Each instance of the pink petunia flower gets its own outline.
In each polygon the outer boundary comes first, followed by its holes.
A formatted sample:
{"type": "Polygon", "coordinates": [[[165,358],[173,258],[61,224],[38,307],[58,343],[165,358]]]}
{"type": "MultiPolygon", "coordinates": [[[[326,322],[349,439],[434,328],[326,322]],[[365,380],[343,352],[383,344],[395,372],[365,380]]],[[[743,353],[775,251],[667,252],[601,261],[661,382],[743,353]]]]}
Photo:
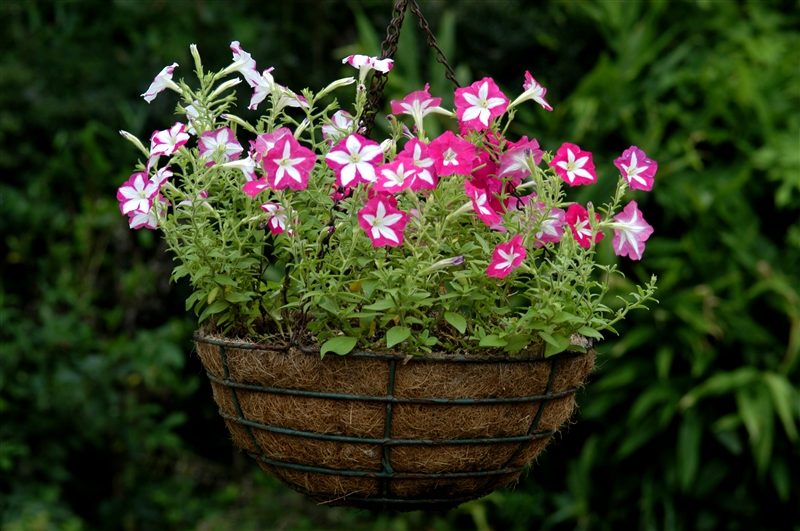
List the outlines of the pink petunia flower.
{"type": "Polygon", "coordinates": [[[286,136],[292,136],[291,130],[285,127],[281,127],[270,133],[264,133],[257,136],[255,141],[250,141],[252,154],[253,158],[258,162],[262,162],[263,158],[275,145],[280,139],[286,136]]]}
{"type": "Polygon", "coordinates": [[[258,86],[261,76],[257,69],[255,60],[252,59],[251,55],[242,49],[239,41],[234,41],[230,43],[230,48],[233,53],[233,63],[224,69],[222,74],[225,75],[235,72],[240,72],[249,85],[254,88],[258,86]]]}
{"type": "Polygon", "coordinates": [[[399,158],[392,162],[378,167],[376,173],[377,177],[373,187],[374,190],[380,192],[397,193],[407,188],[411,188],[412,191],[416,191],[421,187],[417,182],[418,169],[414,164],[406,159],[399,158]]]}
{"type": "Polygon", "coordinates": [[[129,180],[119,187],[117,193],[117,198],[120,203],[120,210],[123,215],[127,215],[133,212],[148,212],[151,208],[153,202],[153,198],[158,194],[159,186],[158,182],[148,179],[147,174],[143,172],[139,172],[130,176],[129,180]]]}
{"type": "Polygon", "coordinates": [[[566,221],[566,214],[564,210],[556,208],[551,208],[546,214],[546,207],[544,203],[538,202],[537,207],[541,220],[541,229],[533,236],[537,239],[534,243],[535,248],[541,247],[547,243],[556,243],[560,242],[563,236],[564,228],[566,221]]]}
{"type": "Polygon", "coordinates": [[[170,129],[159,131],[155,131],[151,136],[150,160],[162,155],[169,156],[175,153],[178,149],[187,142],[189,138],[189,134],[185,132],[185,125],[177,121],[170,129]]]}
{"type": "Polygon", "coordinates": [[[203,132],[198,139],[199,156],[211,159],[206,162],[207,167],[215,165],[215,157],[223,163],[238,159],[243,150],[241,144],[236,140],[235,135],[229,127],[224,127],[216,130],[203,132]]]}
{"type": "Polygon", "coordinates": [[[471,143],[456,136],[451,131],[447,131],[428,144],[428,151],[434,160],[434,165],[437,173],[440,177],[454,174],[467,175],[471,174],[473,160],[475,157],[475,146],[471,143]]]}
{"type": "MultiPolygon", "coordinates": [[[[268,202],[261,205],[260,208],[271,215],[268,221],[268,226],[273,234],[277,235],[286,231],[287,229],[288,214],[283,206],[275,203],[268,202]]],[[[291,229],[287,233],[292,234],[291,229]]]]}
{"type": "Polygon", "coordinates": [[[294,190],[302,190],[307,188],[310,173],[316,161],[316,156],[313,151],[299,144],[292,135],[283,135],[261,160],[270,185],[273,189],[280,190],[288,187],[294,190]]]}
{"type": "Polygon", "coordinates": [[[275,85],[273,77],[270,73],[274,70],[273,66],[268,69],[263,71],[263,73],[258,77],[256,85],[254,87],[254,92],[251,98],[250,103],[248,108],[251,110],[255,110],[259,104],[265,100],[267,96],[271,93],[275,85]]]}
{"type": "MultiPolygon", "coordinates": [[[[589,219],[587,210],[579,204],[571,204],[568,209],[565,216],[565,220],[571,229],[576,241],[584,248],[590,248],[592,244],[592,228],[589,219]]],[[[595,237],[594,244],[603,239],[604,235],[602,232],[598,231],[595,237]]],[[[595,212],[595,217],[599,222],[600,215],[595,212]]]]}
{"type": "Polygon", "coordinates": [[[419,188],[432,190],[436,188],[438,179],[436,171],[434,167],[435,163],[434,159],[428,155],[428,145],[415,138],[407,142],[402,152],[398,153],[396,160],[407,160],[417,168],[417,181],[419,188]]]}
{"type": "Polygon", "coordinates": [[[624,151],[620,157],[614,160],[614,164],[620,171],[622,175],[626,180],[631,190],[638,190],[651,191],[654,183],[654,176],[657,170],[658,166],[657,162],[647,158],[646,154],[636,146],[632,146],[624,151]]]}
{"type": "Polygon", "coordinates": [[[267,176],[264,176],[257,180],[250,180],[245,183],[242,188],[243,192],[247,195],[254,198],[260,193],[264,190],[269,189],[270,185],[267,179],[267,176]]]}
{"type": "Polygon", "coordinates": [[[359,83],[363,84],[369,71],[373,69],[383,73],[388,73],[393,67],[393,59],[381,59],[377,57],[373,57],[357,54],[355,55],[351,55],[343,59],[342,64],[347,63],[354,67],[359,69],[359,83]]]}
{"type": "Polygon", "coordinates": [[[285,107],[302,108],[308,108],[309,104],[304,96],[295,93],[286,87],[277,83],[274,83],[273,92],[273,105],[276,113],[282,111],[285,107]]]}
{"type": "Polygon", "coordinates": [[[145,93],[141,94],[147,103],[152,102],[158,94],[167,88],[169,88],[181,94],[181,88],[174,82],[172,80],[174,69],[178,66],[178,62],[163,68],[153,81],[145,93]]]}
{"type": "Polygon", "coordinates": [[[525,81],[523,84],[524,93],[517,97],[510,106],[513,107],[527,100],[532,100],[542,106],[545,110],[552,111],[553,109],[548,102],[544,99],[547,89],[545,88],[534,79],[528,71],[525,72],[525,81]]]}
{"type": "Polygon", "coordinates": [[[439,106],[441,103],[441,98],[434,98],[428,93],[429,84],[426,84],[424,90],[413,92],[400,101],[391,100],[391,109],[393,114],[408,114],[412,116],[414,120],[417,130],[422,130],[424,117],[431,113],[445,114],[450,115],[451,113],[439,106]]]}
{"type": "Polygon", "coordinates": [[[129,227],[136,230],[144,228],[155,230],[158,226],[156,214],[156,208],[162,216],[165,209],[168,204],[167,200],[160,196],[159,196],[153,201],[153,205],[147,212],[139,211],[132,211],[128,214],[129,218],[129,227]]]}
{"type": "Polygon", "coordinates": [[[491,262],[486,271],[487,277],[504,278],[508,276],[511,271],[519,267],[526,257],[526,250],[520,235],[516,235],[508,242],[497,246],[493,252],[491,262]]]}
{"type": "Polygon", "coordinates": [[[351,115],[345,111],[339,110],[331,116],[331,124],[324,124],[321,129],[324,139],[328,141],[331,146],[339,140],[349,134],[353,129],[353,119],[351,115]]]}
{"type": "Polygon", "coordinates": [[[615,221],[608,224],[608,226],[614,229],[614,236],[612,240],[612,246],[616,255],[621,256],[627,256],[633,260],[641,260],[645,247],[645,242],[653,232],[653,227],[646,222],[642,216],[635,201],[631,201],[623,210],[624,211],[614,217],[615,221]]]}
{"type": "Polygon", "coordinates": [[[569,143],[564,143],[558,150],[556,155],[550,163],[560,177],[571,186],[595,183],[597,179],[591,153],[581,150],[577,145],[569,143]]]}
{"type": "Polygon", "coordinates": [[[326,162],[335,172],[337,185],[345,187],[353,187],[360,183],[368,183],[375,182],[376,178],[375,168],[382,162],[383,153],[379,144],[356,133],[354,133],[342,139],[338,143],[326,156],[326,162]]]}
{"type": "Polygon", "coordinates": [[[455,89],[455,103],[457,116],[461,126],[467,129],[484,130],[488,128],[490,120],[503,114],[508,107],[509,100],[500,90],[491,78],[488,77],[474,83],[469,87],[455,89]]]}
{"type": "Polygon", "coordinates": [[[159,190],[169,179],[169,178],[173,176],[173,172],[169,168],[169,166],[165,166],[157,171],[151,178],[151,181],[156,184],[159,190]]]}
{"type": "Polygon", "coordinates": [[[498,174],[500,178],[510,179],[514,186],[518,186],[524,178],[531,174],[534,168],[541,162],[543,151],[539,149],[539,145],[536,139],[529,140],[524,135],[517,143],[509,143],[507,150],[500,157],[500,166],[498,174]]]}
{"type": "Polygon", "coordinates": [[[470,181],[464,181],[464,187],[466,195],[472,200],[474,210],[480,219],[490,226],[500,223],[503,219],[492,206],[489,200],[487,191],[480,188],[476,188],[470,181]]]}
{"type": "Polygon", "coordinates": [[[390,196],[383,194],[378,194],[367,202],[358,214],[359,225],[364,229],[371,240],[373,247],[392,246],[399,246],[403,244],[405,226],[409,215],[396,209],[396,201],[390,196]]]}

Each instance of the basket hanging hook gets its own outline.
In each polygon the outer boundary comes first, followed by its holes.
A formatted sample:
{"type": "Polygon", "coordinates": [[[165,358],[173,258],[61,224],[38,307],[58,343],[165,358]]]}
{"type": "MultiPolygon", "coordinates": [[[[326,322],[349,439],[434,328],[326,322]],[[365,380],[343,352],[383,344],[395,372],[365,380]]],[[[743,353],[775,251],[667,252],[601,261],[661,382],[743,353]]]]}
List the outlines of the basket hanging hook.
{"type": "MultiPolygon", "coordinates": [[[[397,46],[407,7],[419,18],[419,27],[427,34],[427,45],[436,50],[436,60],[445,66],[446,70],[445,76],[453,82],[456,88],[460,88],[453,69],[449,64],[444,54],[438,45],[436,39],[431,30],[427,21],[423,15],[416,0],[398,0],[394,6],[392,19],[387,28],[387,37],[381,45],[381,59],[392,59],[397,50],[397,46]]],[[[374,71],[364,113],[363,126],[366,136],[370,135],[374,126],[374,122],[388,77],[386,73],[374,71]]]]}

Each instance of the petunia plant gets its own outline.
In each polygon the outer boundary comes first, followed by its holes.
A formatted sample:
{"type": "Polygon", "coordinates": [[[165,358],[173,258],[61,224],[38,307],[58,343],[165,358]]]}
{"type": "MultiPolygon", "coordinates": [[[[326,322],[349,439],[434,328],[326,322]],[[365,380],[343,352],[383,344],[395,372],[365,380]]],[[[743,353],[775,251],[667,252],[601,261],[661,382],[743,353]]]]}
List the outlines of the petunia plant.
{"type": "Polygon", "coordinates": [[[249,335],[263,342],[317,344],[322,352],[344,354],[354,349],[392,349],[412,354],[432,351],[465,352],[484,350],[513,353],[544,344],[546,356],[576,348],[576,334],[599,339],[632,309],[643,307],[656,291],[654,277],[613,311],[603,302],[616,267],[595,264],[595,245],[609,232],[615,254],[640,261],[652,230],[634,200],[621,207],[627,190],[651,191],[657,164],[634,145],[613,162],[620,172],[613,197],[600,208],[571,202],[568,189],[598,181],[592,154],[571,143],[548,147],[546,139],[508,138],[505,134],[518,106],[530,100],[549,111],[545,88],[526,71],[521,94],[511,101],[490,77],[455,91],[455,110],[444,109],[426,86],[391,104],[391,134],[377,142],[364,136],[365,82],[370,70],[390,71],[393,61],[354,54],[342,61],[358,70],[358,77],[340,78],[316,93],[307,89],[297,93],[275,82],[272,68],[259,72],[252,57],[234,40],[232,64],[217,72],[206,72],[194,44],[191,48],[198,80],[195,86],[173,79],[177,63],[164,68],[142,96],[148,103],[166,89],[179,93],[178,123],[151,135],[149,148],[131,134],[122,132],[145,156],[116,195],[132,229],[160,229],[178,262],[171,279],[188,277],[194,290],[185,305],[196,312],[202,325],[223,335],[249,335]],[[254,90],[248,107],[258,114],[250,120],[230,113],[239,79],[239,75],[254,90]],[[427,138],[423,121],[432,112],[453,118],[453,127],[436,138],[427,138]],[[351,84],[356,89],[353,106],[342,110],[330,93],[351,84]]]}

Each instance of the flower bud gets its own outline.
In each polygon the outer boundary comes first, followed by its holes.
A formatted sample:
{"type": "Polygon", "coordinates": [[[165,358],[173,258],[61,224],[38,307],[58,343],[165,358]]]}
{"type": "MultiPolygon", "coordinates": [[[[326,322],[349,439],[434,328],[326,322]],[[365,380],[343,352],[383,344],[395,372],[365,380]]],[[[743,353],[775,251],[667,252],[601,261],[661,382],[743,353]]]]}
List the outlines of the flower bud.
{"type": "Polygon", "coordinates": [[[145,156],[149,158],[150,155],[148,151],[137,137],[126,131],[120,129],[119,133],[126,139],[135,145],[138,149],[142,151],[145,156]]]}
{"type": "Polygon", "coordinates": [[[393,145],[394,141],[391,139],[387,139],[380,143],[380,145],[381,151],[384,153],[388,153],[391,149],[393,145]]]}
{"type": "Polygon", "coordinates": [[[294,135],[294,139],[299,139],[300,135],[309,127],[310,123],[309,119],[305,118],[299,125],[296,129],[294,135]]]}
{"type": "Polygon", "coordinates": [[[324,95],[337,89],[351,84],[355,82],[355,77],[347,77],[335,81],[325,87],[317,94],[317,98],[321,97],[324,95]]]}
{"type": "Polygon", "coordinates": [[[194,58],[196,71],[199,78],[203,78],[203,72],[202,63],[196,44],[190,44],[190,51],[193,58],[194,58]]]}
{"type": "Polygon", "coordinates": [[[235,86],[241,82],[241,78],[236,78],[227,81],[214,90],[209,97],[209,100],[213,100],[225,91],[235,86]]]}

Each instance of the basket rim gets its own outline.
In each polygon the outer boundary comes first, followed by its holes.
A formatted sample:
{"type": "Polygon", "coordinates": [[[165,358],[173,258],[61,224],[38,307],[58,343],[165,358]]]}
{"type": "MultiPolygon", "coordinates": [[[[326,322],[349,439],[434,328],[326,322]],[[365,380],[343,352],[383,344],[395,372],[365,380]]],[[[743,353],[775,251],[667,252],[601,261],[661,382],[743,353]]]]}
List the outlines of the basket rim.
{"type": "MultiPolygon", "coordinates": [[[[526,362],[568,358],[594,354],[593,343],[590,338],[585,338],[589,344],[585,352],[569,349],[552,356],[547,357],[543,354],[505,355],[492,355],[472,354],[462,355],[437,352],[412,355],[394,352],[378,352],[362,350],[352,352],[340,357],[347,357],[390,360],[400,361],[404,363],[417,362],[495,363],[500,362],[526,362]]],[[[193,341],[232,349],[257,350],[284,352],[294,350],[307,355],[319,355],[319,351],[290,344],[273,345],[255,342],[245,339],[232,339],[216,334],[210,334],[202,329],[196,329],[193,334],[193,341]]]]}

